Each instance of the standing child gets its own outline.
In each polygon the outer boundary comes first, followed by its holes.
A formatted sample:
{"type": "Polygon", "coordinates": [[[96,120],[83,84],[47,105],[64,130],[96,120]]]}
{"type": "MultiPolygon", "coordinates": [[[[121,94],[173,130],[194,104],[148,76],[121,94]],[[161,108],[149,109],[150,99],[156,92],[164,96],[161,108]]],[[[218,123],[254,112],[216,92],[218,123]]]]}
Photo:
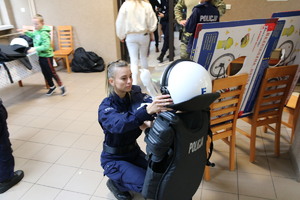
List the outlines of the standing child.
{"type": "Polygon", "coordinates": [[[28,53],[38,52],[37,53],[39,57],[39,63],[43,73],[44,77],[48,84],[49,84],[50,88],[46,95],[49,96],[53,94],[56,88],[55,83],[54,85],[53,79],[56,81],[61,90],[61,95],[66,95],[66,90],[55,69],[53,66],[53,50],[51,46],[50,29],[49,27],[44,25],[44,20],[42,16],[38,14],[33,17],[32,21],[35,29],[36,30],[32,32],[30,31],[25,31],[24,34],[32,38],[33,40],[34,47],[30,48],[28,51],[28,53]]]}

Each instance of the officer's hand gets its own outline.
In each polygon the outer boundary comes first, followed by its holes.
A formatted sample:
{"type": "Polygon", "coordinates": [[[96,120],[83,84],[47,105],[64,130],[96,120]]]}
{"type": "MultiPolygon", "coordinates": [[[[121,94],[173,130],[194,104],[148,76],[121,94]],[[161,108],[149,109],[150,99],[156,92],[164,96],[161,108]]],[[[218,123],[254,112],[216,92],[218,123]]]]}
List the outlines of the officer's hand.
{"type": "Polygon", "coordinates": [[[164,18],[166,16],[162,13],[158,13],[158,15],[160,18],[164,18]]]}
{"type": "Polygon", "coordinates": [[[155,98],[152,103],[147,106],[146,109],[148,114],[160,113],[161,112],[172,110],[171,108],[167,108],[166,106],[173,104],[173,100],[170,97],[170,95],[163,95],[155,97],[155,98]]]}
{"type": "Polygon", "coordinates": [[[181,20],[180,23],[180,25],[185,26],[187,21],[188,20],[181,20]]]}
{"type": "Polygon", "coordinates": [[[153,123],[152,121],[145,121],[139,128],[143,131],[146,129],[151,127],[153,123]]]}

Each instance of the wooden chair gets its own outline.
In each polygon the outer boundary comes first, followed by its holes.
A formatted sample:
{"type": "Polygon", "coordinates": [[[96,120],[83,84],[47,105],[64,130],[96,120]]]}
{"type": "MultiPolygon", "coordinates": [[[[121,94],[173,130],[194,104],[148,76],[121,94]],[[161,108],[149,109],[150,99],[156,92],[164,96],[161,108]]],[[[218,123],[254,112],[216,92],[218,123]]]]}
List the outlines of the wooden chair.
{"type": "MultiPolygon", "coordinates": [[[[214,102],[211,106],[211,128],[213,135],[212,140],[215,141],[221,139],[227,144],[229,145],[230,152],[229,157],[229,167],[230,171],[235,170],[235,158],[236,128],[236,124],[243,95],[245,88],[247,82],[248,74],[243,74],[225,78],[217,79],[213,81],[213,85],[212,92],[220,92],[220,98],[214,102]]],[[[204,178],[206,181],[210,180],[210,167],[206,165],[204,174],[204,178]]],[[[209,139],[207,142],[207,148],[209,148],[211,142],[209,139]]]]}
{"type": "Polygon", "coordinates": [[[296,72],[298,65],[293,65],[291,66],[284,66],[271,68],[267,68],[265,72],[261,83],[260,88],[255,104],[253,114],[246,117],[240,118],[251,125],[251,132],[250,134],[237,127],[237,131],[246,136],[250,139],[250,162],[255,162],[256,140],[256,128],[263,125],[265,133],[269,129],[275,133],[274,150],[276,156],[280,156],[280,132],[281,120],[282,114],[286,99],[296,72]],[[275,124],[275,129],[269,124],[275,124]]]}
{"type": "Polygon", "coordinates": [[[293,93],[289,99],[288,103],[286,105],[283,110],[284,113],[285,111],[288,115],[288,121],[282,121],[282,124],[292,129],[291,135],[290,144],[291,142],[292,144],[295,133],[296,124],[299,116],[300,110],[300,102],[299,93],[293,93]]]}
{"type": "Polygon", "coordinates": [[[69,73],[71,72],[69,56],[72,55],[73,55],[73,35],[72,26],[59,26],[57,27],[58,45],[58,50],[55,50],[54,53],[54,58],[64,59],[63,60],[64,62],[68,72],[69,73]]]}

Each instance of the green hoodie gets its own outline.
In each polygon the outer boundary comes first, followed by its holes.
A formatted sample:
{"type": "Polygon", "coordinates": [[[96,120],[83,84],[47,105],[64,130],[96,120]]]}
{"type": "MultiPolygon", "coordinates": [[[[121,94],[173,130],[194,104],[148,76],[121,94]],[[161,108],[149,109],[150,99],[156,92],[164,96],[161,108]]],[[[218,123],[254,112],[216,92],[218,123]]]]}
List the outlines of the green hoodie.
{"type": "Polygon", "coordinates": [[[51,46],[51,42],[50,33],[51,29],[47,26],[43,26],[40,30],[36,30],[32,32],[30,31],[25,32],[25,36],[26,35],[33,39],[33,41],[34,47],[35,47],[39,57],[53,57],[53,50],[51,46]]]}

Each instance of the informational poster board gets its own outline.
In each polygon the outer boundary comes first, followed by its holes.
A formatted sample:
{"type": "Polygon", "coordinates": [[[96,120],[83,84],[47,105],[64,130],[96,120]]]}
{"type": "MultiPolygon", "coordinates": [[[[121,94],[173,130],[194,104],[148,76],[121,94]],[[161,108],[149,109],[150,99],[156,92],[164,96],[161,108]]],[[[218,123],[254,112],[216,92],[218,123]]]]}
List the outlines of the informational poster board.
{"type": "Polygon", "coordinates": [[[241,63],[241,68],[234,75],[245,73],[249,74],[241,109],[240,110],[240,116],[252,112],[254,99],[256,95],[254,93],[258,88],[265,69],[268,66],[270,55],[273,49],[273,45],[269,41],[275,42],[275,40],[270,40],[277,23],[277,17],[272,19],[263,19],[223,22],[202,24],[198,24],[195,34],[192,50],[191,57],[194,61],[200,64],[207,69],[212,79],[223,78],[227,76],[227,68],[232,61],[243,57],[243,63],[241,63]]]}
{"type": "MultiPolygon", "coordinates": [[[[280,65],[296,65],[300,66],[300,10],[296,11],[294,11],[274,13],[272,16],[274,18],[278,18],[278,22],[277,27],[281,27],[282,31],[277,36],[275,44],[277,49],[284,49],[285,53],[283,59],[280,63],[280,65]]],[[[292,93],[299,79],[300,75],[300,67],[298,67],[298,69],[291,87],[290,94],[292,93]]]]}

